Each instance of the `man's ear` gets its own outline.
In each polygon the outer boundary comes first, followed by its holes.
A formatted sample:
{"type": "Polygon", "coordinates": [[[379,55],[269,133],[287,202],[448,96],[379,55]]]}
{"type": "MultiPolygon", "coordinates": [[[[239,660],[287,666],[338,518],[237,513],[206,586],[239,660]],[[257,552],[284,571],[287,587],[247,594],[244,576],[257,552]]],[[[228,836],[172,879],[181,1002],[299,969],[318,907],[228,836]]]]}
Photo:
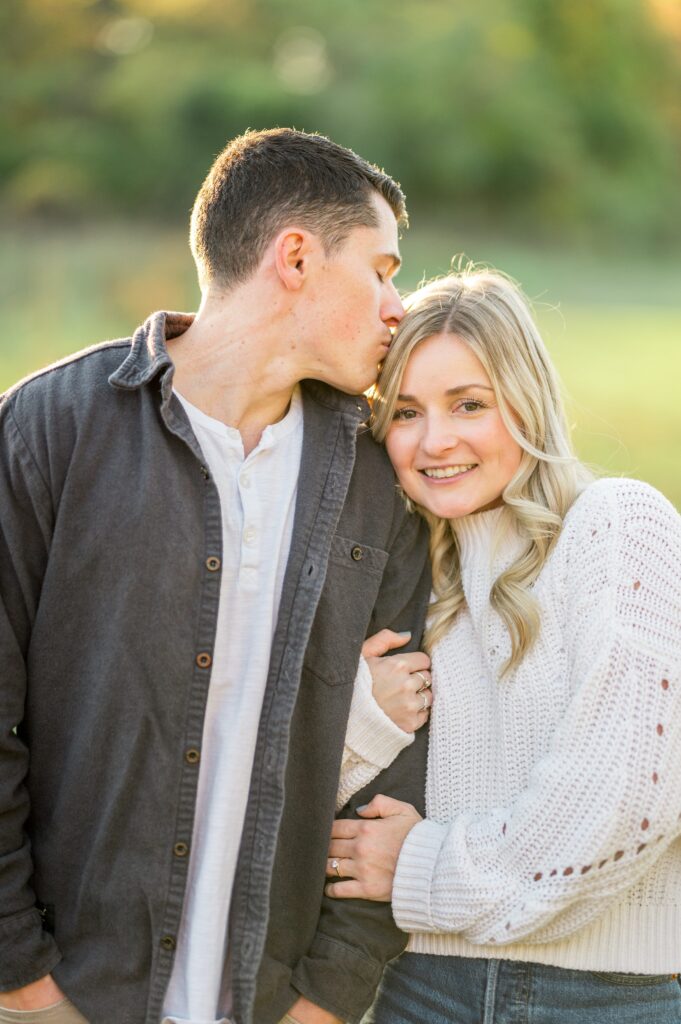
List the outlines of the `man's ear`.
{"type": "Polygon", "coordinates": [[[274,259],[276,271],[282,283],[286,289],[293,291],[299,290],[302,286],[309,269],[309,262],[310,254],[314,246],[311,234],[304,229],[287,228],[274,239],[274,259]]]}

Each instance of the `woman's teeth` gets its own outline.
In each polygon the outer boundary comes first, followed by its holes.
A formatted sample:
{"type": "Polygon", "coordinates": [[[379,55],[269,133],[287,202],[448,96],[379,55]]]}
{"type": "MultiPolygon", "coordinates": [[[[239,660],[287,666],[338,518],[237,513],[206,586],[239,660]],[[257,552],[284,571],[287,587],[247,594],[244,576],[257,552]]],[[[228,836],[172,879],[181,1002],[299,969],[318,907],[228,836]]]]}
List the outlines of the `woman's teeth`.
{"type": "Polygon", "coordinates": [[[471,464],[467,465],[463,465],[428,469],[421,470],[428,477],[437,479],[453,477],[474,468],[476,464],[471,464]]]}

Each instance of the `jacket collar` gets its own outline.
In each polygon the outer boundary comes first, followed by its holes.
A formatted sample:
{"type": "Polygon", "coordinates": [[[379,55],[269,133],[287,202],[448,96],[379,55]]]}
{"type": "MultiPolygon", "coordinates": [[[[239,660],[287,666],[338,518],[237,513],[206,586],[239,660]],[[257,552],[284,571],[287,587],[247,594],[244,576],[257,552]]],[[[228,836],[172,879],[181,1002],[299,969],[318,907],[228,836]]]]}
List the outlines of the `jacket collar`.
{"type": "Polygon", "coordinates": [[[129,353],[117,369],[109,378],[109,382],[112,386],[127,390],[135,390],[147,384],[162,370],[167,370],[173,366],[166,347],[166,340],[176,337],[188,329],[194,318],[193,314],[159,311],[150,315],[147,319],[134,333],[129,353]]]}
{"type": "MultiPolygon", "coordinates": [[[[126,390],[135,390],[147,384],[162,371],[172,370],[173,364],[166,347],[166,341],[184,333],[193,321],[195,315],[186,313],[159,311],[151,314],[147,319],[134,333],[130,350],[121,364],[109,378],[109,383],[114,387],[126,390]]],[[[338,412],[349,415],[359,423],[365,421],[369,414],[369,404],[363,395],[348,395],[322,382],[314,380],[305,380],[300,383],[306,393],[319,404],[338,412]]]]}

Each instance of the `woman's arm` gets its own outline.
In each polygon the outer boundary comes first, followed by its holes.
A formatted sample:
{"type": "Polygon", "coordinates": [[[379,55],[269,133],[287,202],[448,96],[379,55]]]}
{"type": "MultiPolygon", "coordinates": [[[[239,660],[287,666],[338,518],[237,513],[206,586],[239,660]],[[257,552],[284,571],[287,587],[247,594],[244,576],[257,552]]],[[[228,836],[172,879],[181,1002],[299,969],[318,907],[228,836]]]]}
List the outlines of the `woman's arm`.
{"type": "Polygon", "coordinates": [[[631,480],[594,484],[594,496],[580,512],[566,568],[566,635],[569,639],[573,698],[546,754],[536,765],[527,788],[512,804],[482,813],[464,812],[448,823],[419,819],[403,804],[377,797],[364,815],[391,815],[385,821],[337,822],[330,854],[359,861],[346,871],[358,880],[328,887],[336,895],[385,899],[385,877],[399,854],[392,892],[394,918],[404,931],[460,931],[473,943],[546,942],[561,938],[592,922],[632,887],[681,835],[681,520],[672,507],[654,490],[631,480]]]}
{"type": "Polygon", "coordinates": [[[430,692],[430,661],[427,655],[417,652],[385,657],[389,651],[398,648],[408,641],[410,634],[398,634],[386,629],[365,641],[355,681],[342,761],[336,809],[340,810],[350,798],[390,765],[400,751],[413,742],[415,731],[427,722],[432,698],[430,692]]]}

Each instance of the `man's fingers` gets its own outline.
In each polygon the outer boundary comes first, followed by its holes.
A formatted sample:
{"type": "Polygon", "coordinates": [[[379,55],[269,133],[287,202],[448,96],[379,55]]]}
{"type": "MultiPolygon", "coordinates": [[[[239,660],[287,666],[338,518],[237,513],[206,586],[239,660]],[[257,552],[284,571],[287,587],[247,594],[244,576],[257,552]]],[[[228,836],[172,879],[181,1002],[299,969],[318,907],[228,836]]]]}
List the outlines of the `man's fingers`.
{"type": "Polygon", "coordinates": [[[405,645],[411,638],[411,633],[398,633],[388,629],[384,629],[366,640],[362,647],[362,654],[366,660],[371,657],[380,657],[384,655],[389,651],[405,645]]]}

